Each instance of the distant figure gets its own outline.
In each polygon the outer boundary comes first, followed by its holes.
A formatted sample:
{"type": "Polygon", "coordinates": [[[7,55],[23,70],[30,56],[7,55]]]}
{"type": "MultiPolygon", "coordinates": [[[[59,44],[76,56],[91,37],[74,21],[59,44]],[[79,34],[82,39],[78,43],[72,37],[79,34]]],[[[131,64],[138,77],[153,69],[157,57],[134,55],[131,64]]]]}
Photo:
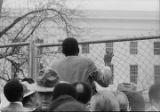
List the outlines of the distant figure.
{"type": "Polygon", "coordinates": [[[76,90],[72,84],[66,83],[60,83],[56,85],[53,92],[53,100],[54,100],[59,97],[63,95],[68,95],[74,97],[72,98],[76,98],[77,93],[76,95],[76,90]]]}
{"type": "MultiPolygon", "coordinates": [[[[55,112],[59,112],[63,111],[67,112],[68,110],[68,112],[71,111],[73,112],[78,111],[80,112],[89,111],[84,104],[81,103],[77,101],[69,101],[65,103],[63,103],[56,108],[55,111],[55,112]]],[[[51,109],[50,111],[52,111],[51,109]]]]}
{"type": "Polygon", "coordinates": [[[114,94],[116,97],[119,103],[120,109],[120,111],[123,111],[121,112],[125,111],[129,111],[129,102],[127,97],[123,92],[117,91],[115,92],[114,93],[114,94]]]}
{"type": "Polygon", "coordinates": [[[136,84],[132,83],[122,83],[118,84],[117,90],[123,92],[136,92],[137,88],[136,84]]]}
{"type": "Polygon", "coordinates": [[[52,102],[52,100],[53,96],[52,96],[55,85],[59,83],[59,78],[56,72],[50,69],[45,69],[47,70],[40,71],[39,76],[37,78],[36,84],[34,86],[34,90],[38,93],[37,97],[38,97],[39,106],[34,112],[46,111],[48,110],[50,105],[52,102]]]}
{"type": "Polygon", "coordinates": [[[113,93],[109,91],[105,90],[106,91],[99,91],[98,93],[93,96],[92,97],[90,103],[90,110],[93,111],[120,111],[119,103],[117,99],[113,93]]]}
{"type": "Polygon", "coordinates": [[[23,87],[21,83],[20,84],[19,80],[15,79],[13,79],[8,82],[7,83],[4,87],[4,94],[7,99],[10,103],[8,106],[1,109],[2,112],[26,112],[31,111],[30,109],[23,107],[22,101],[23,97],[23,87]]]}
{"type": "Polygon", "coordinates": [[[143,97],[140,93],[136,92],[127,92],[126,94],[128,98],[131,111],[144,111],[145,109],[145,102],[143,97]]]}
{"type": "MultiPolygon", "coordinates": [[[[95,94],[96,92],[96,88],[94,82],[95,81],[100,85],[104,87],[107,87],[109,84],[108,77],[111,77],[107,75],[109,74],[101,74],[103,73],[99,70],[98,70],[93,61],[85,57],[78,56],[79,52],[79,49],[77,40],[74,38],[67,38],[63,41],[62,46],[62,51],[63,53],[66,57],[62,60],[61,60],[57,63],[54,64],[53,67],[57,72],[59,74],[60,80],[65,81],[72,83],[78,82],[81,81],[87,83],[91,86],[92,90],[92,93],[95,94]]],[[[111,59],[104,59],[111,62],[113,55],[110,55],[106,57],[111,59]]]]}
{"type": "Polygon", "coordinates": [[[62,95],[60,96],[54,100],[53,101],[49,108],[49,110],[50,110],[54,111],[58,106],[64,103],[72,101],[76,101],[76,99],[69,95],[62,95]]]}
{"type": "Polygon", "coordinates": [[[73,84],[76,90],[77,94],[77,100],[82,103],[85,104],[86,104],[90,101],[91,97],[91,87],[87,84],[83,82],[77,82],[73,84]]]}
{"type": "Polygon", "coordinates": [[[160,111],[160,83],[156,84],[154,84],[150,87],[149,92],[149,97],[152,107],[151,105],[151,109],[150,107],[147,111],[160,111]]]}

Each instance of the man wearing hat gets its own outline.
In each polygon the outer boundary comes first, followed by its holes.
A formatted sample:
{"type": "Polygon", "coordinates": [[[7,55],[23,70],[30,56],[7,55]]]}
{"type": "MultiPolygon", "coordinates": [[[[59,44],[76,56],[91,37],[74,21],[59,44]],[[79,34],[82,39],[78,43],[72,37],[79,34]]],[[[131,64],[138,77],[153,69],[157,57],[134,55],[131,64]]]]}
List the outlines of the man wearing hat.
{"type": "Polygon", "coordinates": [[[52,96],[55,85],[59,82],[59,78],[56,72],[50,69],[46,70],[40,71],[39,75],[37,79],[37,81],[34,86],[34,90],[37,91],[39,106],[35,111],[35,112],[44,111],[48,110],[49,107],[52,102],[52,96]]]}

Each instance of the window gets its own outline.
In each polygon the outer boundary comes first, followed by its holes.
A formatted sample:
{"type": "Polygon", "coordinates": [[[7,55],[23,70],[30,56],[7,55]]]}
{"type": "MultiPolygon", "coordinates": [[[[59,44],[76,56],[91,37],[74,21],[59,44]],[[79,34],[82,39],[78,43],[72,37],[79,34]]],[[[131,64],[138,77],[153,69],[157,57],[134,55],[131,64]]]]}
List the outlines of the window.
{"type": "Polygon", "coordinates": [[[108,52],[112,52],[113,54],[113,43],[106,43],[106,54],[108,52]]]}
{"type": "Polygon", "coordinates": [[[131,41],[130,44],[130,54],[132,55],[136,55],[138,52],[138,48],[137,50],[138,45],[137,41],[131,41]]]}
{"type": "Polygon", "coordinates": [[[155,65],[154,68],[154,73],[155,83],[159,83],[160,81],[160,65],[155,65]]]}
{"type": "Polygon", "coordinates": [[[130,65],[130,82],[137,84],[138,72],[138,65],[130,65]]]}
{"type": "Polygon", "coordinates": [[[160,55],[160,42],[154,42],[154,55],[160,55]]]}
{"type": "Polygon", "coordinates": [[[86,54],[89,53],[89,44],[82,44],[82,51],[83,55],[85,52],[86,54]]]}

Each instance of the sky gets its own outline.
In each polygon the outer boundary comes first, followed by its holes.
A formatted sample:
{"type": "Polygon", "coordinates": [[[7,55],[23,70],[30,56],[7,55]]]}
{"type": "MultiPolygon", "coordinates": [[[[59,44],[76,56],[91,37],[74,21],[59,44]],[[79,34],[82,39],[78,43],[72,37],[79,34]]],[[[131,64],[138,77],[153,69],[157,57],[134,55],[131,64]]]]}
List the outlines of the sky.
{"type": "MultiPolygon", "coordinates": [[[[66,3],[69,8],[75,8],[87,10],[126,10],[143,11],[159,11],[160,1],[160,0],[67,0],[68,2],[66,3]]],[[[40,1],[38,0],[5,0],[4,7],[15,8],[27,8],[31,6],[32,6],[35,1],[40,1]],[[30,1],[33,3],[31,4],[28,2],[26,1],[30,1]]],[[[44,1],[46,0],[42,0],[44,1]]]]}

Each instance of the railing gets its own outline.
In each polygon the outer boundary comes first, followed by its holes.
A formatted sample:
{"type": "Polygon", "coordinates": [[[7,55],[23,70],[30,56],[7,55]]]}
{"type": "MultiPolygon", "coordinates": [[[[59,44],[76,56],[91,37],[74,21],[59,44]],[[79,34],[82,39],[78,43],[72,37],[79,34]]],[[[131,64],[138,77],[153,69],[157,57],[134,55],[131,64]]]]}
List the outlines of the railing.
{"type": "MultiPolygon", "coordinates": [[[[80,51],[79,55],[88,57],[94,61],[96,65],[99,69],[103,70],[104,65],[103,58],[106,52],[106,51],[113,52],[114,56],[112,62],[112,69],[114,77],[113,82],[116,87],[119,83],[126,82],[132,82],[136,84],[137,84],[137,89],[142,91],[147,89],[155,82],[159,82],[160,80],[160,38],[159,36],[155,36],[153,37],[146,37],[115,39],[111,39],[99,41],[95,41],[79,42],[80,51]]],[[[26,63],[21,69],[26,72],[24,72],[25,76],[29,77],[33,77],[35,80],[38,73],[38,72],[40,68],[40,62],[45,67],[50,67],[58,60],[62,58],[64,58],[64,56],[61,52],[61,44],[37,44],[30,42],[32,43],[16,43],[4,45],[0,45],[0,52],[5,54],[6,52],[10,52],[15,48],[19,47],[20,48],[18,53],[15,53],[16,55],[7,56],[2,54],[0,63],[1,67],[0,71],[1,77],[4,77],[4,72],[9,71],[9,76],[13,76],[11,75],[13,71],[12,65],[11,67],[9,63],[8,64],[9,59],[13,60],[18,63],[21,63],[21,59],[25,58],[26,59],[26,63]],[[4,63],[6,59],[7,61],[8,62],[4,63]],[[14,56],[19,56],[15,58],[14,56]]]]}

